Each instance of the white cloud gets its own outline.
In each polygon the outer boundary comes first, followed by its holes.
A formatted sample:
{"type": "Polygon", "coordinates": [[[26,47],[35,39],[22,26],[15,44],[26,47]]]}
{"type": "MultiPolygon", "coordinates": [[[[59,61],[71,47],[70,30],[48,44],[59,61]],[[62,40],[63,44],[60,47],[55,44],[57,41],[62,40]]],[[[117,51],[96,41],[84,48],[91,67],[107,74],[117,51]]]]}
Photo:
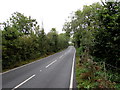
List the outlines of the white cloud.
{"type": "Polygon", "coordinates": [[[40,25],[43,20],[45,31],[48,32],[49,32],[50,29],[54,27],[60,32],[62,31],[62,26],[64,23],[66,18],[67,19],[69,15],[70,17],[70,13],[72,13],[72,11],[76,11],[78,9],[82,9],[82,6],[87,4],[88,5],[94,3],[92,2],[97,2],[99,1],[100,3],[100,0],[1,0],[0,11],[1,11],[0,18],[1,21],[0,22],[6,21],[11,15],[12,13],[17,11],[21,13],[23,13],[28,16],[32,16],[30,17],[37,19],[40,25]]]}

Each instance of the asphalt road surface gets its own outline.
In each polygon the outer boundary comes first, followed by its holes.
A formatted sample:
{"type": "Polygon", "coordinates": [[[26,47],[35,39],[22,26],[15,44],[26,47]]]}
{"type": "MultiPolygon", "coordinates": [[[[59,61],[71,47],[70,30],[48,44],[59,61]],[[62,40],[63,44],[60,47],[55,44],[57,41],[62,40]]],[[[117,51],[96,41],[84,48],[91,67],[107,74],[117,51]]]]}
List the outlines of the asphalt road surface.
{"type": "Polygon", "coordinates": [[[63,51],[59,52],[55,54],[42,59],[36,61],[31,63],[17,68],[9,71],[2,74],[2,86],[3,90],[5,89],[3,88],[10,88],[8,89],[13,90],[21,88],[72,88],[73,86],[73,76],[74,72],[75,52],[75,48],[73,46],[69,46],[68,48],[63,51]]]}

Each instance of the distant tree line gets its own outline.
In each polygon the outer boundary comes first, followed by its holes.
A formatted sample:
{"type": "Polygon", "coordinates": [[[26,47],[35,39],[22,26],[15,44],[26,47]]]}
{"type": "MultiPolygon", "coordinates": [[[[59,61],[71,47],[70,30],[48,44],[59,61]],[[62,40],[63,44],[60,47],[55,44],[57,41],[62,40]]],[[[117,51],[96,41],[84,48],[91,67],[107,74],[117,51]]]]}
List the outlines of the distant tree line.
{"type": "Polygon", "coordinates": [[[98,61],[100,62],[102,61],[106,63],[107,64],[109,64],[118,68],[120,68],[120,2],[112,0],[114,1],[112,2],[100,2],[103,4],[97,3],[92,3],[94,4],[87,6],[86,4],[83,8],[83,10],[77,10],[74,14],[71,19],[71,21],[65,22],[63,29],[66,33],[68,36],[73,36],[73,42],[76,48],[80,48],[79,49],[80,56],[81,55],[85,53],[88,54],[92,57],[94,61],[98,61]]]}
{"type": "Polygon", "coordinates": [[[4,27],[4,29],[2,30],[0,30],[1,33],[2,31],[2,68],[5,69],[13,67],[16,63],[20,63],[20,62],[29,60],[37,58],[42,56],[51,54],[68,47],[69,43],[68,45],[69,37],[65,35],[67,34],[61,33],[63,34],[58,34],[55,28],[52,28],[50,32],[47,35],[44,31],[44,28],[40,28],[36,19],[32,19],[30,16],[28,17],[23,14],[19,13],[20,12],[16,12],[12,14],[12,17],[11,17],[7,20],[8,21],[3,23],[4,27]]]}

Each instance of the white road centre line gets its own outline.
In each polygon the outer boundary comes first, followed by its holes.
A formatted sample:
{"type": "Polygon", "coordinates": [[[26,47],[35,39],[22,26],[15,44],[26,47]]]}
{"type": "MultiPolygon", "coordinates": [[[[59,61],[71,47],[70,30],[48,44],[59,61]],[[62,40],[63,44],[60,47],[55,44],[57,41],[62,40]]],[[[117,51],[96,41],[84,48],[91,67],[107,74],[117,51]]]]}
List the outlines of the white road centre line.
{"type": "Polygon", "coordinates": [[[51,65],[57,61],[58,60],[54,60],[54,61],[47,65],[46,68],[47,68],[51,65]]]}
{"type": "Polygon", "coordinates": [[[71,74],[70,83],[69,90],[72,90],[73,86],[73,81],[74,69],[75,57],[75,55],[76,51],[75,51],[73,59],[72,68],[71,74]]]}
{"type": "MultiPolygon", "coordinates": [[[[32,64],[40,61],[44,59],[44,58],[37,60],[27,64],[23,65],[19,67],[17,67],[15,68],[2,73],[0,73],[0,75],[8,73],[8,72],[16,70],[24,67],[32,64]]],[[[45,57],[46,59],[52,56],[52,55],[45,57]]],[[[53,53],[53,55],[54,55],[54,54],[53,53]]]]}
{"type": "Polygon", "coordinates": [[[58,57],[60,58],[64,57],[62,56],[58,57]]]}
{"type": "Polygon", "coordinates": [[[27,79],[18,85],[11,90],[14,90],[16,89],[28,81],[34,77],[36,76],[34,75],[33,75],[27,79]]]}
{"type": "Polygon", "coordinates": [[[65,53],[65,54],[66,55],[68,52],[65,53]]]}

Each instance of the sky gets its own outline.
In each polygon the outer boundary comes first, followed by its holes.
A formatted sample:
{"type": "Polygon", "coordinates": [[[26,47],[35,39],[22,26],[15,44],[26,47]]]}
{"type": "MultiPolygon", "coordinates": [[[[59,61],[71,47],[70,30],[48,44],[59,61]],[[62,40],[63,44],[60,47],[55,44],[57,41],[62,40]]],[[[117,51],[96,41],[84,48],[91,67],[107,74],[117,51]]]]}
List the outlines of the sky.
{"type": "Polygon", "coordinates": [[[43,26],[45,30],[46,34],[47,33],[52,29],[50,28],[56,28],[56,30],[60,33],[62,33],[62,29],[65,22],[72,13],[79,9],[82,9],[83,5],[90,5],[95,2],[100,2],[100,0],[1,0],[0,3],[1,3],[0,8],[0,22],[3,22],[10,18],[12,13],[13,14],[15,12],[19,12],[25,15],[26,16],[31,16],[34,20],[35,18],[40,26],[41,26],[43,21],[43,26]]]}

